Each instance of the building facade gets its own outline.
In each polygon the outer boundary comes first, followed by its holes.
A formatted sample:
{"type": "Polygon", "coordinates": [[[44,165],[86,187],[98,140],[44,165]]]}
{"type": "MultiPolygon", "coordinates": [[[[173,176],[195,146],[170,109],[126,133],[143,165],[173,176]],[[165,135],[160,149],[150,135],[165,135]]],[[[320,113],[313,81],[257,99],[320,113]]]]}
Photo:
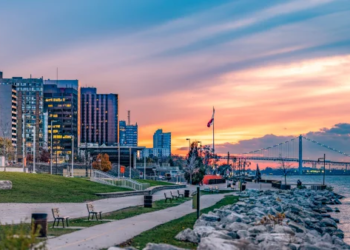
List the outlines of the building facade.
{"type": "Polygon", "coordinates": [[[124,121],[120,121],[119,124],[119,128],[120,140],[121,146],[131,146],[135,147],[138,146],[138,127],[137,123],[134,125],[126,125],[126,122],[124,121]]]}
{"type": "Polygon", "coordinates": [[[164,134],[162,129],[159,129],[154,133],[153,138],[153,148],[163,148],[168,149],[171,155],[171,133],[169,132],[165,133],[164,134]]]}
{"type": "Polygon", "coordinates": [[[97,94],[96,88],[81,88],[81,135],[80,137],[81,143],[97,143],[100,145],[117,145],[119,141],[119,125],[118,110],[119,106],[118,101],[118,94],[97,94]]]}
{"type": "Polygon", "coordinates": [[[80,132],[80,125],[79,106],[80,102],[79,93],[79,80],[44,80],[44,112],[47,112],[48,117],[46,125],[44,121],[44,128],[48,128],[44,133],[44,138],[47,138],[47,142],[48,148],[52,149],[53,161],[57,161],[61,162],[72,157],[72,148],[74,145],[74,155],[77,156],[80,132]],[[52,132],[52,146],[51,143],[51,130],[52,132]]]}
{"type": "Polygon", "coordinates": [[[43,114],[43,78],[31,78],[13,77],[11,78],[0,78],[0,85],[12,85],[16,87],[17,97],[17,158],[21,163],[23,160],[23,155],[33,155],[35,150],[35,155],[39,157],[39,150],[43,145],[43,128],[42,124],[43,114]],[[22,132],[24,127],[24,133],[22,132]]]}
{"type": "Polygon", "coordinates": [[[144,148],[146,149],[142,150],[142,157],[156,157],[158,158],[169,157],[171,154],[170,150],[166,148],[144,148]]]}
{"type": "Polygon", "coordinates": [[[13,147],[16,148],[17,144],[17,98],[16,87],[13,85],[0,85],[0,137],[6,138],[11,140],[13,147]]]}

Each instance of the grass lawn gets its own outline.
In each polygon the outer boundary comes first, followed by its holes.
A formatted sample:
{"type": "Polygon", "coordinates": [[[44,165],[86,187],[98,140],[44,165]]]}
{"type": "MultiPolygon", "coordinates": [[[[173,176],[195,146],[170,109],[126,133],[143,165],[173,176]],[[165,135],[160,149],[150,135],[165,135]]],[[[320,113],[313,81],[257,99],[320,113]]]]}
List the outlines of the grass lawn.
{"type": "Polygon", "coordinates": [[[137,181],[141,183],[149,183],[150,185],[150,187],[155,186],[162,186],[171,185],[175,185],[174,183],[162,181],[149,180],[139,179],[134,179],[137,181]]]}
{"type": "MultiPolygon", "coordinates": [[[[198,245],[193,243],[189,242],[176,241],[175,237],[179,232],[187,228],[192,228],[196,220],[197,220],[196,213],[192,213],[185,216],[156,227],[150,230],[146,231],[135,237],[129,241],[121,245],[123,247],[132,246],[138,249],[142,249],[149,243],[164,243],[188,249],[196,249],[198,245]]],[[[238,201],[238,197],[230,195],[227,195],[226,197],[218,202],[214,205],[205,209],[201,210],[201,213],[207,213],[223,206],[234,203],[238,201]]]]}
{"type": "MultiPolygon", "coordinates": [[[[155,201],[152,208],[145,208],[141,206],[138,206],[124,209],[104,214],[102,216],[103,219],[120,220],[128,218],[142,214],[156,211],[160,210],[179,205],[191,199],[192,198],[179,198],[181,199],[175,200],[171,203],[168,202],[166,203],[162,200],[155,201]]],[[[87,221],[87,217],[82,218],[74,219],[69,221],[69,226],[74,227],[89,227],[105,223],[108,223],[108,221],[99,221],[93,220],[87,221]]],[[[55,228],[51,228],[53,224],[51,221],[48,226],[48,236],[58,236],[69,233],[79,230],[80,229],[71,229],[55,228]]],[[[0,234],[3,229],[14,227],[15,228],[19,228],[19,225],[13,225],[15,226],[8,225],[0,226],[0,234]]],[[[30,230],[30,224],[22,224],[28,233],[30,230]]],[[[60,222],[59,226],[62,226],[60,222]]]]}
{"type": "Polygon", "coordinates": [[[102,198],[97,196],[94,193],[102,193],[124,191],[131,191],[131,189],[122,188],[110,186],[88,181],[86,178],[70,178],[59,176],[44,174],[32,174],[22,173],[0,172],[0,180],[8,180],[12,181],[13,186],[11,190],[0,190],[0,203],[11,203],[15,202],[22,203],[38,203],[61,202],[82,202],[100,199],[102,198]]]}

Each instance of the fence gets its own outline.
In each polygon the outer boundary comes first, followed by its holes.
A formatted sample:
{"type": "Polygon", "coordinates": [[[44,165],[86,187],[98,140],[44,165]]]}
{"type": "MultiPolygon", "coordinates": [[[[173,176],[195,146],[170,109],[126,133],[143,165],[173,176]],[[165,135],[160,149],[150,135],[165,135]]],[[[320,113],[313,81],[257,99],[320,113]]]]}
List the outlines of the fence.
{"type": "Polygon", "coordinates": [[[92,172],[91,181],[92,181],[107,185],[122,187],[126,188],[130,188],[137,191],[142,191],[146,189],[151,185],[147,183],[140,183],[134,180],[130,179],[123,179],[121,178],[119,179],[114,176],[98,170],[93,169],[92,172]]]}

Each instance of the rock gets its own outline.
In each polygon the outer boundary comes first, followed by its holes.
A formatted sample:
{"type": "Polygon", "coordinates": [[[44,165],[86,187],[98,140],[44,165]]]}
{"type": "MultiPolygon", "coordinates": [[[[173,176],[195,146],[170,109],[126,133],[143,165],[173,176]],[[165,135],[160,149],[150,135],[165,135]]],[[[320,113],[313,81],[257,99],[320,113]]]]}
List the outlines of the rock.
{"type": "Polygon", "coordinates": [[[246,230],[239,230],[238,232],[237,230],[237,235],[238,235],[240,239],[246,239],[250,236],[248,231],[246,230]]]}
{"type": "Polygon", "coordinates": [[[226,240],[230,240],[237,239],[239,238],[237,234],[233,232],[229,232],[224,230],[219,231],[217,230],[215,231],[214,231],[207,236],[207,237],[212,238],[217,238],[226,240]]]}
{"type": "Polygon", "coordinates": [[[236,222],[235,222],[231,224],[226,226],[226,229],[232,231],[236,231],[234,232],[241,230],[247,230],[249,226],[247,224],[236,222]]]}
{"type": "Polygon", "coordinates": [[[267,231],[266,227],[262,225],[258,225],[260,226],[254,226],[248,229],[248,232],[251,234],[258,234],[263,233],[267,231]]]}
{"type": "Polygon", "coordinates": [[[205,237],[214,231],[215,231],[215,228],[214,228],[210,226],[198,226],[200,227],[195,227],[193,231],[194,233],[195,234],[200,237],[205,237]]]}
{"type": "Polygon", "coordinates": [[[168,244],[160,244],[148,243],[144,249],[142,250],[184,250],[186,249],[176,247],[168,244]]]}
{"type": "Polygon", "coordinates": [[[7,190],[12,189],[12,182],[8,180],[0,180],[0,190],[7,190]]]}
{"type": "Polygon", "coordinates": [[[332,244],[333,241],[331,236],[327,233],[323,235],[321,239],[323,243],[324,242],[332,244]]]}
{"type": "Polygon", "coordinates": [[[298,224],[294,222],[289,222],[288,225],[290,227],[296,232],[299,233],[303,233],[307,232],[307,229],[301,225],[298,224]]]}
{"type": "Polygon", "coordinates": [[[327,233],[331,235],[333,235],[333,234],[336,230],[336,228],[332,227],[322,227],[322,234],[326,234],[327,233]]]}
{"type": "Polygon", "coordinates": [[[138,250],[136,248],[130,247],[125,248],[113,247],[109,247],[108,250],[138,250]]]}
{"type": "Polygon", "coordinates": [[[201,219],[206,221],[213,222],[220,221],[220,217],[219,217],[215,215],[202,214],[201,217],[201,219]]]}
{"type": "Polygon", "coordinates": [[[189,228],[188,228],[178,233],[175,237],[175,239],[182,241],[186,241],[195,243],[199,243],[199,237],[194,231],[189,228]]]}
{"type": "Polygon", "coordinates": [[[297,244],[291,243],[293,244],[289,244],[289,246],[290,250],[298,250],[300,246],[301,245],[297,244]]]}
{"type": "Polygon", "coordinates": [[[320,226],[327,227],[333,227],[337,228],[337,223],[333,220],[329,218],[325,218],[323,219],[322,219],[320,223],[322,225],[320,226]]]}
{"type": "Polygon", "coordinates": [[[212,249],[219,250],[239,250],[239,248],[234,245],[232,241],[225,240],[216,238],[210,238],[207,237],[200,240],[202,241],[199,244],[197,249],[204,250],[214,250],[212,249]]]}
{"type": "Polygon", "coordinates": [[[338,213],[340,212],[339,208],[335,207],[334,210],[337,214],[338,213]]]}
{"type": "Polygon", "coordinates": [[[337,204],[343,204],[339,201],[340,200],[336,198],[335,200],[334,198],[334,203],[337,204]]]}
{"type": "Polygon", "coordinates": [[[282,233],[291,235],[295,235],[295,233],[290,227],[286,226],[276,225],[273,230],[272,233],[282,233]]]}
{"type": "Polygon", "coordinates": [[[333,235],[338,237],[342,239],[344,238],[344,232],[342,230],[338,229],[334,231],[333,234],[333,235]]]}

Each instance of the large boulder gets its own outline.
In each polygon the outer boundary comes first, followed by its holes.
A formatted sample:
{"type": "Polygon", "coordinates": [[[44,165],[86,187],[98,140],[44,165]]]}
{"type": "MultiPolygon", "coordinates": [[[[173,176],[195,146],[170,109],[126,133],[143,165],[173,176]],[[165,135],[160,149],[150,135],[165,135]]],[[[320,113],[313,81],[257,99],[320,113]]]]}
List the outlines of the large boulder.
{"type": "Polygon", "coordinates": [[[226,226],[226,229],[232,231],[236,231],[234,232],[241,230],[246,230],[250,227],[247,224],[238,222],[235,222],[231,224],[226,226]]]}
{"type": "Polygon", "coordinates": [[[276,225],[273,230],[272,233],[280,233],[292,235],[295,235],[295,232],[289,227],[288,226],[276,225]]]}
{"type": "Polygon", "coordinates": [[[214,231],[215,231],[215,228],[214,228],[210,226],[198,226],[200,227],[195,227],[193,231],[194,233],[195,234],[201,238],[202,237],[204,237],[208,235],[214,231]]]}
{"type": "Polygon", "coordinates": [[[188,228],[178,233],[175,237],[175,239],[182,241],[186,241],[196,243],[198,243],[200,239],[199,238],[197,234],[192,230],[189,228],[188,228]]]}
{"type": "Polygon", "coordinates": [[[7,190],[12,189],[12,182],[8,180],[0,180],[0,190],[7,190]]]}
{"type": "Polygon", "coordinates": [[[333,220],[329,218],[325,218],[323,219],[322,219],[320,223],[322,227],[332,227],[337,228],[337,223],[333,220]]]}
{"type": "Polygon", "coordinates": [[[160,244],[148,243],[144,249],[142,250],[185,250],[185,249],[177,247],[167,244],[160,244]]]}

